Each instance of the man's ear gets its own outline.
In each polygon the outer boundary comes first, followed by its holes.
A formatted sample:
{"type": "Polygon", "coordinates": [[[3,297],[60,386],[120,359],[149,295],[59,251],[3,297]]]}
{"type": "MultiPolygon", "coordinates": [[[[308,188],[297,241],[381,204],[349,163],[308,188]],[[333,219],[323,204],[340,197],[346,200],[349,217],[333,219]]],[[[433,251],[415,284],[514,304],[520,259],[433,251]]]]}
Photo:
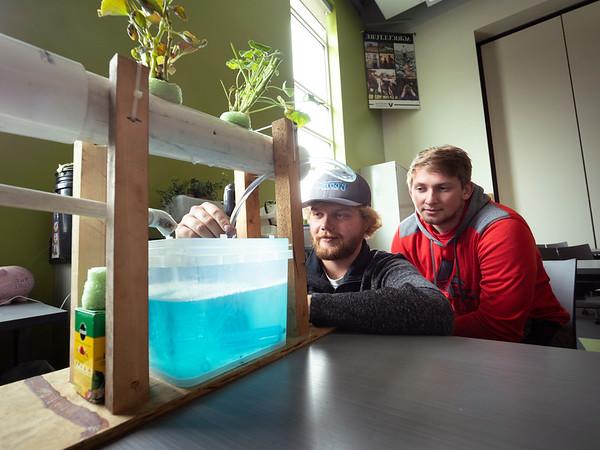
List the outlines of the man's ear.
{"type": "Polygon", "coordinates": [[[471,198],[472,194],[473,194],[474,186],[472,182],[467,182],[463,188],[463,194],[462,196],[465,201],[471,198]]]}

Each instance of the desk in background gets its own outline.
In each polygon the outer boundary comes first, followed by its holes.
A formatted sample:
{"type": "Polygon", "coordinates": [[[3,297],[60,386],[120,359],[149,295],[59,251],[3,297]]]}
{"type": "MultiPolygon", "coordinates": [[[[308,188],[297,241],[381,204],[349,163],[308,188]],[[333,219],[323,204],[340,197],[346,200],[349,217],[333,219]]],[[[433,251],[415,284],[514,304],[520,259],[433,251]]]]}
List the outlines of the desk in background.
{"type": "Polygon", "coordinates": [[[594,275],[600,277],[600,259],[596,259],[592,260],[577,260],[577,275],[594,275]]]}
{"type": "Polygon", "coordinates": [[[145,426],[109,446],[114,449],[182,448],[233,449],[298,449],[327,448],[360,449],[407,448],[505,449],[528,448],[561,449],[597,449],[600,442],[600,382],[600,354],[579,351],[456,337],[422,337],[333,334],[278,361],[145,426]]]}
{"type": "Polygon", "coordinates": [[[29,301],[21,303],[13,303],[6,305],[0,306],[0,331],[13,331],[16,333],[13,363],[19,363],[28,359],[27,353],[31,346],[28,332],[31,327],[44,324],[63,322],[67,327],[69,314],[68,311],[42,303],[29,301]]]}

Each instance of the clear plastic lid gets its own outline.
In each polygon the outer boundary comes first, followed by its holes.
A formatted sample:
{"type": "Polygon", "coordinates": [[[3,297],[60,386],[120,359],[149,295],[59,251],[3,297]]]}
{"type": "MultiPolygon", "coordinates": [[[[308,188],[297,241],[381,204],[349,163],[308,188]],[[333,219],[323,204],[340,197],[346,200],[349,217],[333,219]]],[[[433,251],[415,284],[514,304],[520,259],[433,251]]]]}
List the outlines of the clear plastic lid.
{"type": "Polygon", "coordinates": [[[259,238],[237,239],[175,239],[155,240],[149,242],[149,267],[172,267],[218,265],[226,264],[249,263],[277,260],[286,260],[292,258],[292,253],[289,247],[287,238],[259,238]]]}

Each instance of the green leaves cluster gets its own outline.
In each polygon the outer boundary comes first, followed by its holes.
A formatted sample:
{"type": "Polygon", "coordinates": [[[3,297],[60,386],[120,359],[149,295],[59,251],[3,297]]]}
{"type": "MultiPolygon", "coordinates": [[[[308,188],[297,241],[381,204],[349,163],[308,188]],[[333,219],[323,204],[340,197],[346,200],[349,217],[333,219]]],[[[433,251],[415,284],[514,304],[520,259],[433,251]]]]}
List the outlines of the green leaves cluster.
{"type": "Polygon", "coordinates": [[[301,126],[305,125],[311,120],[307,114],[295,110],[293,101],[294,93],[293,88],[287,88],[285,81],[281,87],[272,84],[272,79],[279,74],[278,69],[282,61],[282,53],[278,50],[264,44],[251,40],[247,42],[250,48],[243,51],[237,51],[233,44],[230,44],[234,57],[226,62],[226,66],[236,72],[235,83],[227,89],[222,80],[221,83],[228,102],[228,110],[241,112],[249,115],[275,107],[281,107],[286,117],[301,126]],[[263,105],[256,109],[252,109],[259,105],[263,105]]]}
{"type": "Polygon", "coordinates": [[[112,16],[128,16],[127,32],[130,38],[138,44],[131,51],[132,58],[150,68],[150,77],[161,79],[167,81],[176,71],[174,64],[182,56],[190,54],[207,45],[207,39],[199,39],[189,31],[174,31],[172,21],[174,16],[186,22],[187,18],[185,10],[182,5],[173,5],[173,0],[102,0],[98,13],[99,17],[112,16]]]}
{"type": "Polygon", "coordinates": [[[177,195],[189,195],[187,196],[211,200],[218,200],[222,194],[223,189],[228,182],[224,179],[221,181],[199,180],[195,178],[185,181],[181,181],[174,177],[166,190],[157,190],[161,198],[161,204],[163,208],[167,209],[173,198],[177,195]]]}

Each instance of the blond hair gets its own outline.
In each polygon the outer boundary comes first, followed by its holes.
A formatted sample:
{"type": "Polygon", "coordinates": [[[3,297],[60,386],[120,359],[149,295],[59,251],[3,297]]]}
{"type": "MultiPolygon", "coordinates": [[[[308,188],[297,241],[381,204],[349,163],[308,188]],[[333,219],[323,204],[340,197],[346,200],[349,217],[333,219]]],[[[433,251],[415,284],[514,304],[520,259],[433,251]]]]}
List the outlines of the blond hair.
{"type": "MultiPolygon", "coordinates": [[[[365,222],[366,228],[365,232],[366,238],[372,237],[377,230],[382,227],[382,222],[380,217],[378,213],[372,208],[368,206],[358,206],[358,211],[362,218],[365,222]]],[[[308,206],[302,209],[304,219],[308,220],[310,213],[311,208],[312,207],[308,206]]]]}
{"type": "Polygon", "coordinates": [[[361,216],[366,223],[367,227],[365,231],[366,238],[370,238],[382,225],[381,219],[378,213],[372,208],[368,206],[359,206],[359,212],[361,216]]]}
{"type": "Polygon", "coordinates": [[[460,181],[463,187],[471,181],[472,166],[470,158],[465,151],[457,147],[450,145],[444,145],[435,147],[428,148],[419,152],[416,157],[412,161],[407,174],[407,184],[410,189],[412,186],[412,180],[414,172],[419,168],[424,167],[433,172],[437,172],[452,177],[457,177],[460,181]]]}

